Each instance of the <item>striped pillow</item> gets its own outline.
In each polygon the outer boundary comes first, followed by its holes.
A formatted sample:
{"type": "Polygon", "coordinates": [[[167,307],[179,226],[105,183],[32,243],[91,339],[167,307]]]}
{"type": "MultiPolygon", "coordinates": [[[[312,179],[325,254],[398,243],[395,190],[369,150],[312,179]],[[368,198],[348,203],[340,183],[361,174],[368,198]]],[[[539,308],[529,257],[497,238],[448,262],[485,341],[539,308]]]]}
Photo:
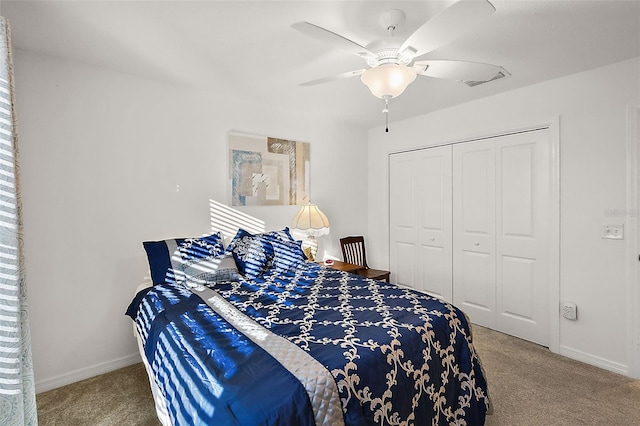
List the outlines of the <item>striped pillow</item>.
{"type": "Polygon", "coordinates": [[[199,272],[195,266],[199,263],[214,259],[223,255],[225,250],[223,240],[219,232],[208,236],[195,238],[182,238],[142,242],[147,255],[153,284],[158,284],[166,282],[173,283],[184,283],[190,275],[199,272]]]}

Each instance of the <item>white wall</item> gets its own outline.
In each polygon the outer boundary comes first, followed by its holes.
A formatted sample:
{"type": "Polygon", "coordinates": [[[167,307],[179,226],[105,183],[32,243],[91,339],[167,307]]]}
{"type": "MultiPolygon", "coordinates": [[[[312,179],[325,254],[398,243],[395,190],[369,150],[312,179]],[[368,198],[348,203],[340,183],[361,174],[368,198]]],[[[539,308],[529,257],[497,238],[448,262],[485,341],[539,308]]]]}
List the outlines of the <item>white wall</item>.
{"type": "MultiPolygon", "coordinates": [[[[320,241],[321,248],[339,256],[338,237],[366,231],[366,177],[366,162],[353,162],[366,151],[366,131],[320,120],[302,114],[275,110],[267,105],[252,105],[88,66],[16,50],[14,55],[28,281],[28,289],[36,390],[42,391],[139,361],[129,318],[123,314],[147,270],[141,242],[145,240],[199,235],[211,231],[210,200],[227,203],[227,131],[235,130],[303,141],[311,143],[311,197],[331,219],[332,233],[320,241]]],[[[263,221],[268,230],[287,226],[298,208],[289,206],[238,209],[263,221]]]]}
{"type": "Polygon", "coordinates": [[[401,122],[392,123],[388,135],[380,128],[369,131],[369,236],[374,243],[369,249],[371,262],[381,267],[389,262],[388,243],[388,153],[456,141],[540,122],[556,117],[560,119],[561,202],[560,239],[560,300],[576,302],[580,318],[575,322],[561,319],[559,334],[560,353],[618,372],[627,373],[630,361],[627,352],[627,310],[625,271],[629,257],[637,254],[627,253],[625,241],[601,240],[601,226],[606,223],[626,223],[627,217],[606,217],[607,210],[626,210],[626,129],[627,105],[640,105],[640,62],[638,58],[494,96],[401,122]]]}
{"type": "MultiPolygon", "coordinates": [[[[560,321],[561,352],[616,371],[627,368],[625,308],[625,243],[600,239],[600,225],[612,221],[604,211],[626,208],[625,153],[626,105],[640,102],[640,63],[637,59],[544,83],[393,124],[388,135],[380,127],[369,132],[368,163],[353,161],[366,153],[367,134],[359,129],[261,105],[249,104],[32,53],[14,50],[30,314],[37,391],[45,390],[138,361],[130,321],[123,313],[146,268],[142,240],[202,234],[211,231],[210,201],[227,202],[226,132],[234,130],[311,142],[312,198],[332,220],[332,234],[319,242],[330,254],[339,255],[338,237],[354,233],[367,234],[369,263],[381,268],[388,264],[388,230],[387,187],[387,153],[448,142],[560,116],[561,158],[561,299],[578,303],[580,318],[578,322],[560,321]]],[[[254,207],[241,210],[265,222],[267,230],[286,226],[297,209],[293,207],[254,207]]]]}

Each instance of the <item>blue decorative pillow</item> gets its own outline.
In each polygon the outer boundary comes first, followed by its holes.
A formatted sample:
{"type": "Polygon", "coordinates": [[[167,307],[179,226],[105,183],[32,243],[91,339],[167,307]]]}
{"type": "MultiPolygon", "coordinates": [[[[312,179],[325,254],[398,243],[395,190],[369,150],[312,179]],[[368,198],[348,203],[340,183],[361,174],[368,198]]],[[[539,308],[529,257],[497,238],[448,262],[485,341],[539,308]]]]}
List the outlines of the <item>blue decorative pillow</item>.
{"type": "Polygon", "coordinates": [[[279,272],[284,272],[295,269],[306,262],[306,257],[301,247],[301,241],[291,241],[273,240],[271,243],[274,249],[273,268],[279,272]]]}
{"type": "Polygon", "coordinates": [[[254,235],[240,228],[227,249],[233,256],[236,262],[239,272],[249,278],[254,278],[262,275],[267,268],[273,256],[273,246],[265,239],[260,235],[254,235]]]}
{"type": "Polygon", "coordinates": [[[224,255],[224,245],[222,237],[218,232],[211,235],[197,238],[175,239],[142,242],[147,255],[153,284],[158,284],[166,282],[186,282],[187,274],[194,271],[193,266],[198,263],[224,255]]]}
{"type": "Polygon", "coordinates": [[[264,233],[256,235],[260,236],[270,241],[276,240],[283,241],[295,241],[291,235],[288,227],[286,227],[280,231],[271,231],[264,233]]]}

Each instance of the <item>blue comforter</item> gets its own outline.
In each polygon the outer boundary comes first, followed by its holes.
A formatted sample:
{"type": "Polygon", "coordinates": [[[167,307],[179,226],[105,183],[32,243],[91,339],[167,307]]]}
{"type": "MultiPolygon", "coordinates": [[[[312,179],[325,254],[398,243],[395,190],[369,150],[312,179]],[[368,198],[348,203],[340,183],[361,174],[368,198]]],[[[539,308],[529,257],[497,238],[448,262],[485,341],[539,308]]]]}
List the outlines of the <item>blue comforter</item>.
{"type": "Polygon", "coordinates": [[[223,425],[311,425],[323,422],[316,411],[327,405],[329,388],[317,385],[316,396],[296,376],[295,369],[263,347],[261,334],[243,333],[243,318],[249,317],[264,330],[311,356],[326,368],[340,402],[344,425],[392,424],[397,425],[483,425],[489,403],[486,383],[465,316],[454,306],[421,293],[394,285],[370,280],[314,264],[284,274],[272,272],[255,279],[211,285],[216,295],[227,302],[233,311],[222,315],[194,291],[177,284],[160,284],[140,293],[131,304],[128,313],[136,322],[154,378],[165,397],[172,422],[176,425],[216,424],[223,425]]]}

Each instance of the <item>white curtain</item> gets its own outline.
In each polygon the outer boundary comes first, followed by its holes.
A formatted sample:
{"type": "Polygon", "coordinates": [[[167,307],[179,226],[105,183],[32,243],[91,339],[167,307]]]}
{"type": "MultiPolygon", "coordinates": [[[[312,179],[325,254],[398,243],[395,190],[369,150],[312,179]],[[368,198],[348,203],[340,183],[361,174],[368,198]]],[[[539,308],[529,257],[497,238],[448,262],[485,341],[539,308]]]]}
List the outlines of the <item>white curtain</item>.
{"type": "Polygon", "coordinates": [[[19,425],[37,425],[37,417],[26,296],[22,236],[20,189],[18,174],[19,170],[18,165],[17,130],[14,106],[14,94],[9,24],[5,18],[0,17],[0,424],[8,426],[19,425]]]}

